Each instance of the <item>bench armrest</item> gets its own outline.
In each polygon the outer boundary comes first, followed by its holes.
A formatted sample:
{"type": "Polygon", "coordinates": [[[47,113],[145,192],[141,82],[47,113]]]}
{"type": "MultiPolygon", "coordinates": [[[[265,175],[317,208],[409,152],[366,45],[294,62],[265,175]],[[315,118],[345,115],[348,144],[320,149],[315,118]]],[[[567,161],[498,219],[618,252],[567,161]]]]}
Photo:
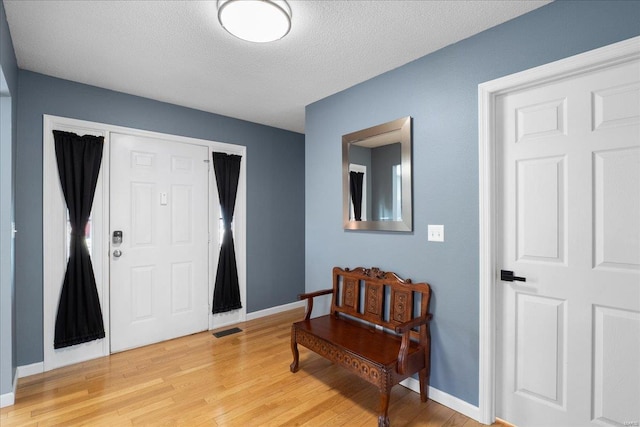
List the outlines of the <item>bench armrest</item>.
{"type": "Polygon", "coordinates": [[[427,323],[432,319],[433,315],[429,313],[424,317],[419,317],[411,320],[407,322],[401,324],[395,327],[395,332],[399,334],[403,334],[409,331],[413,328],[427,323]]]}
{"type": "Polygon", "coordinates": [[[410,341],[410,331],[415,327],[426,324],[434,317],[430,313],[423,317],[416,318],[410,321],[401,324],[395,327],[395,332],[399,334],[403,334],[400,348],[398,356],[398,360],[397,369],[399,374],[403,375],[407,372],[408,366],[408,358],[407,358],[410,341]]]}
{"type": "Polygon", "coordinates": [[[322,290],[314,292],[302,294],[298,295],[298,299],[301,300],[307,299],[307,307],[305,316],[305,320],[309,320],[310,318],[313,307],[313,301],[315,297],[324,295],[333,294],[333,289],[325,289],[327,290],[322,290]]]}
{"type": "Polygon", "coordinates": [[[314,298],[314,297],[333,293],[333,289],[325,289],[327,290],[322,290],[309,293],[299,294],[298,297],[299,300],[314,298]]]}

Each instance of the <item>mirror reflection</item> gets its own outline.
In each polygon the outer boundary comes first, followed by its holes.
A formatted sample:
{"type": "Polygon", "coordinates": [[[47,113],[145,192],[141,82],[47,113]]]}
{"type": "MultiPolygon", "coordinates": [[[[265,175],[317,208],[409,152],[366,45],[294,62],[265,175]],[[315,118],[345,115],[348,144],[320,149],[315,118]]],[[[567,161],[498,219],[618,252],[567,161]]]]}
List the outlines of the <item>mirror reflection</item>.
{"type": "Polygon", "coordinates": [[[346,229],[365,230],[411,231],[411,118],[407,117],[343,136],[343,173],[344,225],[346,229]]]}
{"type": "Polygon", "coordinates": [[[349,159],[351,202],[350,220],[397,221],[402,220],[401,209],[401,146],[400,141],[383,145],[373,146],[367,141],[352,144],[349,148],[349,159]],[[361,216],[356,215],[357,211],[361,211],[361,216]],[[367,198],[367,193],[371,194],[367,198]]]}

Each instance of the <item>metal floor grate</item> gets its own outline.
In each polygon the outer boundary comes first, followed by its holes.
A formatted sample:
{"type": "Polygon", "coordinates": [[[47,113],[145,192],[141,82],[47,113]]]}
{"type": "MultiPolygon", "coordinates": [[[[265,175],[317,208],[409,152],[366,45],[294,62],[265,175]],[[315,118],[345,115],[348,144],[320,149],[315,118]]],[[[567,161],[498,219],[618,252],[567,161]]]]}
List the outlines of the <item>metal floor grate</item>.
{"type": "Polygon", "coordinates": [[[228,329],[213,333],[213,336],[217,337],[215,338],[220,338],[229,335],[234,334],[240,332],[242,332],[242,330],[236,327],[233,328],[229,329],[228,329]]]}

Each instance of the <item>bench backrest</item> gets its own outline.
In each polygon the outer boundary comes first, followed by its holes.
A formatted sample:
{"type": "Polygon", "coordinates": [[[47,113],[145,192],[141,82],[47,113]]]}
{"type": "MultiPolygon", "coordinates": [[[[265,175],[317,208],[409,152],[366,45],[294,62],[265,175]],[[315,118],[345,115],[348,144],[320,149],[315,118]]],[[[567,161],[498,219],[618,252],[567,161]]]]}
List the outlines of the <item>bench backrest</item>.
{"type": "MultiPolygon", "coordinates": [[[[343,314],[393,330],[398,325],[418,317],[424,317],[428,315],[431,292],[430,287],[427,283],[412,283],[410,279],[401,279],[395,273],[382,271],[377,268],[366,269],[359,267],[352,270],[333,267],[333,293],[331,309],[331,313],[336,316],[343,314]]],[[[412,337],[419,340],[428,329],[425,325],[417,331],[412,331],[412,337]]]]}

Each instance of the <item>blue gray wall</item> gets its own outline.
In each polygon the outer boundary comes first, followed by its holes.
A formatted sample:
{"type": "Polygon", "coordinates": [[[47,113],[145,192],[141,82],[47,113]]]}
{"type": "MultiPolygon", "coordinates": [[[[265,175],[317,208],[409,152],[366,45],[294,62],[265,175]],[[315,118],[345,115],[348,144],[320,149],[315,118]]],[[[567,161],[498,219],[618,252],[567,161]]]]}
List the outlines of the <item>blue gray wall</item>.
{"type": "Polygon", "coordinates": [[[16,358],[15,299],[12,224],[14,213],[14,203],[13,196],[14,192],[13,169],[16,140],[16,116],[18,73],[18,69],[11,38],[6,20],[4,6],[0,1],[0,78],[1,82],[0,97],[0,396],[13,392],[13,381],[17,365],[16,358]]]}
{"type": "Polygon", "coordinates": [[[16,272],[17,360],[19,366],[43,361],[42,295],[43,291],[42,243],[42,134],[43,114],[48,114],[247,146],[247,311],[251,312],[295,301],[298,294],[304,291],[304,135],[195,110],[20,70],[18,90],[18,141],[16,165],[16,212],[18,233],[16,243],[16,272]]]}
{"type": "Polygon", "coordinates": [[[306,112],[306,291],[331,287],[331,267],[377,266],[417,281],[428,281],[433,287],[433,350],[431,386],[478,406],[479,299],[478,202],[478,84],[635,36],[640,35],[640,1],[558,1],[308,106],[306,112]],[[409,234],[343,231],[342,227],[341,164],[341,135],[366,128],[403,116],[413,116],[414,232],[409,234]],[[445,243],[427,242],[427,224],[445,224],[445,243]]]}

